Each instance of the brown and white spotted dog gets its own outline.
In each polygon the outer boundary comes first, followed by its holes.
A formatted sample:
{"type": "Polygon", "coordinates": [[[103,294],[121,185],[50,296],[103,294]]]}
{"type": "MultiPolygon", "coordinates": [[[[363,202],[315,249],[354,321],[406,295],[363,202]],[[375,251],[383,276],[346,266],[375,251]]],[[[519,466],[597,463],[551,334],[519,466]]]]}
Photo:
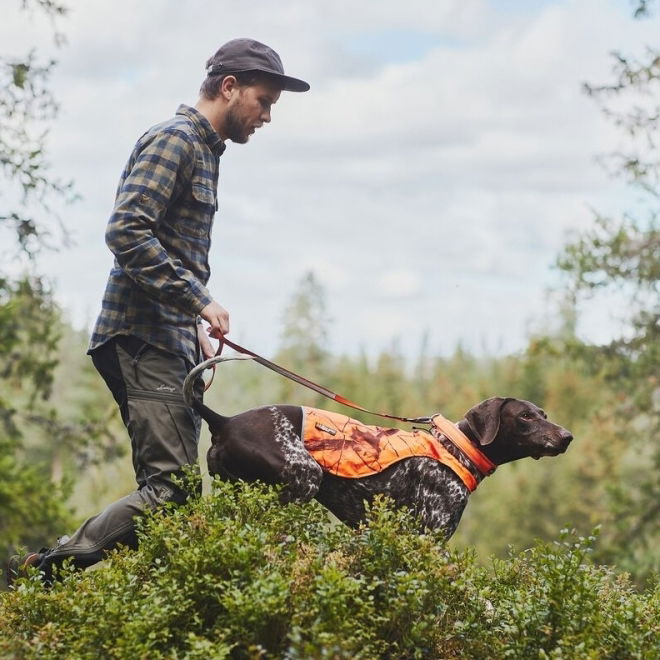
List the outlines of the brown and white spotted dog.
{"type": "MultiPolygon", "coordinates": [[[[302,438],[303,408],[290,405],[275,405],[252,409],[231,417],[219,415],[197,400],[192,404],[210,427],[213,442],[207,456],[210,473],[231,480],[261,481],[271,484],[285,484],[282,501],[308,501],[315,498],[347,525],[356,526],[365,518],[365,504],[379,494],[387,495],[399,506],[406,507],[419,519],[420,529],[443,530],[448,539],[455,531],[467,502],[470,491],[453,470],[432,458],[413,456],[396,462],[377,474],[360,478],[339,477],[323,469],[306,450],[302,438]]],[[[530,402],[511,398],[494,397],[484,401],[469,410],[457,425],[472,443],[496,465],[528,457],[554,456],[565,452],[573,437],[569,431],[549,421],[544,411],[530,402]]],[[[440,441],[480,481],[483,477],[472,464],[450,441],[440,435],[440,441]]]]}

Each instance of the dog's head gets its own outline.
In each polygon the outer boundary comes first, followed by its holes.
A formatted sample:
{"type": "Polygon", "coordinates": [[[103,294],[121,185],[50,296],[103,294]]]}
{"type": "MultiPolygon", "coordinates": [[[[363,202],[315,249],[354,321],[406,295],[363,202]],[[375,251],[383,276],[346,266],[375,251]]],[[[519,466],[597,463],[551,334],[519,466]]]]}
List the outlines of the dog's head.
{"type": "Polygon", "coordinates": [[[536,459],[546,456],[555,456],[565,452],[573,438],[572,434],[562,427],[549,421],[545,412],[533,403],[513,398],[493,397],[482,402],[469,410],[465,416],[469,434],[479,445],[487,456],[497,464],[501,464],[530,456],[536,459]]]}

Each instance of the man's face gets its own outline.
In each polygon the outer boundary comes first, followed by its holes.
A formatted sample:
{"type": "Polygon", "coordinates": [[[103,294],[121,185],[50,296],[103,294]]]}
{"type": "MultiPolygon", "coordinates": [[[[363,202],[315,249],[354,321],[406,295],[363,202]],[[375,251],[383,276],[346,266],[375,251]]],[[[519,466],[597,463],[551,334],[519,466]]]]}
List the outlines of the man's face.
{"type": "Polygon", "coordinates": [[[271,106],[276,103],[280,96],[281,90],[277,87],[264,82],[253,85],[235,88],[235,93],[230,100],[225,117],[224,130],[226,137],[236,143],[245,143],[249,140],[249,136],[264,124],[271,121],[271,106]]]}

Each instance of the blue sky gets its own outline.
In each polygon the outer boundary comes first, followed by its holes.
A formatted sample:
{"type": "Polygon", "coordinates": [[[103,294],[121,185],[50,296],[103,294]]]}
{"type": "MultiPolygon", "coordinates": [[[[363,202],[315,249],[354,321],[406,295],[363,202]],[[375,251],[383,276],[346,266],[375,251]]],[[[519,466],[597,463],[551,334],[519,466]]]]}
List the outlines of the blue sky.
{"type": "MultiPolygon", "coordinates": [[[[76,326],[87,326],[95,319],[111,258],[102,240],[117,180],[136,138],[152,124],[170,116],[181,102],[194,105],[206,58],[224,41],[237,36],[254,36],[278,49],[287,71],[312,83],[309,94],[284,94],[274,109],[272,123],[253,136],[248,145],[230,145],[221,161],[220,210],[214,227],[211,292],[231,313],[233,338],[268,356],[279,344],[283,309],[305,272],[313,269],[325,290],[332,350],[376,354],[398,338],[402,351],[413,355],[427,330],[431,351],[446,355],[459,343],[474,351],[516,351],[524,347],[530,330],[555,323],[558,276],[552,265],[567,237],[592,224],[592,208],[613,213],[630,194],[610,180],[595,161],[596,154],[616,148],[619,137],[581,90],[582,82],[608,80],[611,49],[638,54],[659,35],[660,20],[633,21],[628,0],[558,0],[554,2],[451,0],[368,1],[364,2],[287,0],[247,3],[211,0],[73,1],[71,15],[60,23],[69,43],[55,53],[59,62],[53,82],[62,110],[49,138],[54,173],[74,180],[82,199],[63,214],[77,242],[72,249],[44,258],[43,266],[55,281],[59,298],[76,326]]],[[[16,12],[5,14],[0,33],[3,52],[23,53],[31,43],[50,44],[49,26],[16,12]]],[[[610,306],[591,308],[580,329],[584,336],[601,341],[618,328],[610,306]]]]}
{"type": "MultiPolygon", "coordinates": [[[[379,64],[402,63],[421,59],[429,50],[439,47],[445,47],[453,49],[468,48],[475,41],[474,37],[453,34],[449,25],[446,30],[402,29],[394,26],[387,29],[361,29],[351,30],[350,22],[343,26],[343,34],[338,35],[338,43],[348,51],[379,64]]],[[[532,16],[548,6],[562,4],[552,0],[493,0],[487,4],[491,12],[496,14],[500,21],[506,21],[508,17],[517,20],[532,16]]]]}

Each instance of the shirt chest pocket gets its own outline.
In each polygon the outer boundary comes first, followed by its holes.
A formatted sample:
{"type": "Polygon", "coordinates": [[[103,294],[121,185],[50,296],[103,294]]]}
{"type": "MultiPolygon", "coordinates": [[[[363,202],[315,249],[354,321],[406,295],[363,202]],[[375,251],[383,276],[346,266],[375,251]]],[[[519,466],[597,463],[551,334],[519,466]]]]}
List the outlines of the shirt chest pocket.
{"type": "Polygon", "coordinates": [[[197,237],[205,237],[209,234],[216,209],[216,196],[207,179],[200,177],[196,177],[192,179],[189,202],[181,211],[176,227],[180,234],[197,237]]]}
{"type": "Polygon", "coordinates": [[[213,211],[217,210],[215,193],[206,179],[200,177],[192,179],[192,197],[196,202],[204,205],[213,207],[213,211]]]}

